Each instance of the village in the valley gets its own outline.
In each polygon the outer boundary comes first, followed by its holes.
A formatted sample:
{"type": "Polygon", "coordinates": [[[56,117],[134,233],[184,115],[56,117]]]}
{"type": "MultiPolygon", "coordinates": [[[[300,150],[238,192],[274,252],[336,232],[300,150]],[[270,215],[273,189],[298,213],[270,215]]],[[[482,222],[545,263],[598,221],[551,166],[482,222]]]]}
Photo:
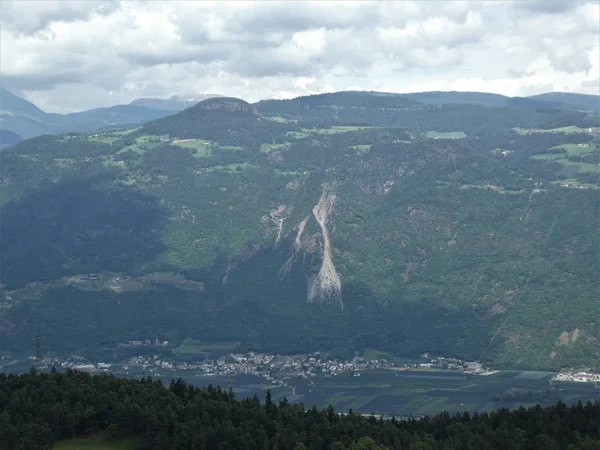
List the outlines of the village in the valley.
{"type": "Polygon", "coordinates": [[[147,356],[135,356],[118,363],[91,362],[79,356],[44,358],[37,362],[38,367],[57,367],[90,372],[103,371],[111,371],[117,368],[127,371],[143,371],[151,375],[158,376],[166,375],[170,372],[191,372],[207,376],[217,376],[245,374],[258,376],[270,381],[275,381],[283,376],[294,376],[308,378],[315,376],[330,377],[350,373],[359,378],[364,371],[379,369],[386,369],[401,372],[411,370],[428,371],[454,371],[469,375],[492,375],[500,371],[486,369],[481,362],[465,362],[459,359],[433,356],[426,353],[422,355],[419,362],[403,363],[398,364],[382,357],[369,359],[359,356],[343,360],[328,357],[318,352],[307,355],[284,355],[255,352],[246,353],[230,353],[215,359],[207,359],[200,361],[179,361],[159,355],[147,356]]]}
{"type": "MultiPolygon", "coordinates": [[[[459,373],[469,376],[487,376],[497,374],[501,371],[488,369],[480,362],[468,362],[455,358],[436,356],[426,353],[422,354],[418,362],[407,362],[399,363],[383,357],[367,359],[361,355],[346,359],[330,358],[319,352],[306,355],[284,355],[255,352],[231,353],[213,359],[205,359],[197,361],[182,361],[162,355],[138,355],[119,362],[92,362],[80,356],[74,355],[66,357],[47,357],[37,360],[31,357],[37,367],[44,368],[52,367],[91,372],[108,372],[141,373],[156,377],[168,376],[172,373],[180,373],[185,372],[208,377],[242,375],[255,375],[275,384],[286,385],[285,380],[294,377],[310,378],[317,376],[332,377],[344,374],[351,374],[356,377],[360,377],[362,372],[379,369],[384,369],[401,373],[407,371],[447,371],[459,373]]],[[[600,383],[600,374],[582,370],[570,370],[554,374],[550,380],[555,381],[600,383]]],[[[152,344],[163,344],[147,341],[152,344]]],[[[142,346],[146,341],[140,341],[142,346]]]]}

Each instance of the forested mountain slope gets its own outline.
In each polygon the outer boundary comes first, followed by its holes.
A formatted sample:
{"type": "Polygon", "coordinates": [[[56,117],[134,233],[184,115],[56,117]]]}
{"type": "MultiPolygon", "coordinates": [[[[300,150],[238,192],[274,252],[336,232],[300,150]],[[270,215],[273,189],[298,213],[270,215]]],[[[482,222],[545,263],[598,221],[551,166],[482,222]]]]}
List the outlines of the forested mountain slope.
{"type": "Polygon", "coordinates": [[[202,389],[188,385],[180,379],[171,381],[168,387],[149,377],[141,380],[128,380],[106,375],[91,375],[70,371],[65,374],[53,373],[30,373],[19,376],[0,374],[0,449],[52,449],[55,443],[70,448],[77,447],[76,437],[93,436],[92,440],[80,440],[81,447],[124,448],[151,450],[177,449],[219,449],[224,448],[249,449],[277,448],[283,450],[334,450],[437,449],[452,450],[476,449],[595,450],[600,442],[600,403],[590,403],[569,406],[561,402],[550,408],[520,408],[514,411],[503,410],[478,414],[448,412],[418,420],[378,419],[374,416],[365,417],[353,411],[335,411],[332,407],[322,410],[302,404],[292,404],[285,399],[275,402],[267,390],[264,401],[258,398],[236,399],[231,391],[212,386],[202,389]]]}
{"type": "Polygon", "coordinates": [[[372,93],[345,92],[251,105],[236,98],[213,98],[137,129],[91,135],[66,135],[29,139],[1,152],[2,282],[5,286],[0,321],[0,347],[26,350],[38,328],[54,351],[110,349],[125,341],[159,335],[175,343],[187,338],[236,341],[246,348],[292,353],[325,350],[344,356],[370,347],[410,357],[425,352],[487,361],[499,367],[558,368],[562,366],[597,367],[599,360],[599,281],[598,117],[586,112],[551,110],[539,111],[466,105],[427,105],[403,98],[372,93]]]}

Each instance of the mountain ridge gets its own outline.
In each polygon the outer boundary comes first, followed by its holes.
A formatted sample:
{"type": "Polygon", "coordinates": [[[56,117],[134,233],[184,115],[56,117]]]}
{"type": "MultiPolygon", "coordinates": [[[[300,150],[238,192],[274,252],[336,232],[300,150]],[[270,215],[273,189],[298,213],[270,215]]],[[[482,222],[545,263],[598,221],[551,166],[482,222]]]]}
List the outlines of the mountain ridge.
{"type": "MultiPolygon", "coordinates": [[[[3,88],[0,94],[0,128],[21,138],[28,138],[46,134],[54,134],[91,131],[111,127],[141,125],[148,121],[164,117],[184,110],[203,100],[214,98],[228,98],[219,94],[205,94],[174,96],[168,99],[142,98],[134,100],[127,105],[118,105],[65,114],[46,113],[32,103],[3,88]]],[[[375,94],[379,97],[402,98],[432,105],[453,104],[471,104],[489,107],[514,107],[522,109],[579,109],[600,112],[600,96],[554,92],[527,97],[508,97],[500,95],[476,92],[439,91],[403,94],[368,91],[355,91],[364,93],[366,97],[375,94]]],[[[14,145],[16,137],[12,136],[7,142],[0,141],[0,146],[14,145]]],[[[263,100],[255,103],[255,107],[271,100],[263,100]]],[[[318,96],[305,96],[318,101],[318,96]]],[[[302,102],[302,96],[294,100],[302,102]]],[[[335,94],[343,96],[346,91],[335,94]]],[[[326,99],[330,94],[324,94],[326,99]]]]}
{"type": "Polygon", "coordinates": [[[347,92],[252,104],[235,98],[209,99],[183,111],[128,130],[36,137],[1,151],[2,272],[0,346],[23,350],[39,327],[51,347],[60,352],[80,351],[113,354],[122,342],[158,335],[169,341],[197,340],[239,342],[240,349],[286,353],[321,351],[347,356],[369,347],[407,358],[426,352],[483,361],[495,367],[549,369],[600,364],[597,296],[599,201],[597,116],[586,112],[553,109],[541,110],[461,104],[427,105],[403,97],[347,92]],[[203,288],[182,289],[182,276],[203,288]],[[164,282],[141,282],[147,276],[164,282]]]}
{"type": "Polygon", "coordinates": [[[223,95],[217,94],[189,94],[180,96],[176,95],[167,98],[141,98],[131,101],[129,105],[149,107],[149,108],[173,111],[180,111],[194,105],[199,102],[210,98],[223,97],[223,95]]]}
{"type": "MultiPolygon", "coordinates": [[[[118,105],[93,109],[74,113],[63,114],[49,113],[45,112],[32,103],[2,88],[0,99],[0,129],[18,135],[21,139],[34,137],[47,134],[55,134],[92,131],[110,126],[141,125],[150,120],[169,115],[173,111],[156,109],[133,105],[118,105]]],[[[10,145],[0,141],[0,145],[10,145]]]]}
{"type": "MultiPolygon", "coordinates": [[[[150,98],[142,98],[134,100],[127,105],[117,105],[61,115],[45,112],[32,103],[3,88],[0,94],[0,128],[24,138],[34,137],[45,134],[57,134],[69,132],[83,132],[96,130],[108,127],[141,125],[148,121],[164,117],[188,108],[200,101],[212,98],[226,98],[219,94],[205,94],[174,96],[168,99],[150,98]]],[[[477,92],[437,91],[414,93],[390,93],[370,91],[342,91],[334,94],[342,97],[345,92],[362,92],[366,98],[373,96],[411,100],[430,105],[457,104],[470,104],[488,107],[507,107],[523,109],[570,109],[590,111],[596,114],[600,113],[600,96],[554,92],[525,97],[509,97],[498,94],[477,92]]],[[[262,100],[253,104],[255,107],[274,100],[262,100]]],[[[309,96],[304,98],[318,100],[319,96],[309,96]]],[[[299,97],[293,100],[301,102],[303,97],[299,97]]],[[[322,94],[327,98],[330,94],[322,94]]],[[[14,138],[9,140],[14,144],[14,138]]],[[[9,144],[0,142],[4,146],[9,144]]]]}

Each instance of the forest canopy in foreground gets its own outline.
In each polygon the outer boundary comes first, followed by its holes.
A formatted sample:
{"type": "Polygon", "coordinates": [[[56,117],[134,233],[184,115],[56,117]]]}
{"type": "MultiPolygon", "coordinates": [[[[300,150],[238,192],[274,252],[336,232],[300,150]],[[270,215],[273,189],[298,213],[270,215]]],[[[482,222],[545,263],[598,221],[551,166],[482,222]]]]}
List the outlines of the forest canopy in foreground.
{"type": "Polygon", "coordinates": [[[74,371],[42,373],[33,370],[24,375],[0,374],[0,449],[52,449],[57,441],[99,434],[116,444],[126,439],[135,439],[139,449],[376,449],[543,449],[600,449],[600,403],[579,404],[570,407],[561,402],[545,410],[539,407],[470,415],[466,413],[453,415],[445,413],[419,420],[401,421],[362,416],[351,411],[341,414],[330,407],[324,410],[291,404],[284,400],[274,404],[268,391],[263,404],[256,398],[236,400],[232,392],[212,387],[196,388],[180,380],[173,380],[168,387],[150,378],[138,380],[122,379],[109,375],[91,375],[74,371]]]}

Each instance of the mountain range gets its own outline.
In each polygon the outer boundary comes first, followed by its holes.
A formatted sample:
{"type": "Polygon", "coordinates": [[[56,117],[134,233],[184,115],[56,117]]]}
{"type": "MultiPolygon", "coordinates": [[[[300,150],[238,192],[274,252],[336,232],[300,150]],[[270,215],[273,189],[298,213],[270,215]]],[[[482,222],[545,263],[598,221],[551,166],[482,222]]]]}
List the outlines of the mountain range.
{"type": "Polygon", "coordinates": [[[72,132],[80,132],[140,125],[150,120],[166,116],[176,111],[182,110],[204,99],[219,96],[211,94],[190,95],[181,97],[174,96],[169,99],[147,98],[137,99],[127,105],[119,105],[66,114],[46,113],[32,103],[0,87],[0,146],[11,145],[23,139],[46,134],[56,134],[72,132]]]}
{"type": "Polygon", "coordinates": [[[167,99],[157,98],[142,98],[134,100],[128,105],[139,106],[161,110],[176,111],[180,111],[189,107],[190,107],[199,102],[211,98],[222,97],[222,95],[216,94],[196,94],[198,95],[188,94],[189,95],[177,96],[173,96],[167,99]]]}
{"type": "Polygon", "coordinates": [[[114,356],[127,351],[127,342],[159,338],[176,346],[189,341],[183,356],[215,348],[293,353],[324,351],[343,357],[367,350],[411,358],[425,352],[481,361],[500,368],[556,369],[563,367],[597,368],[600,362],[599,213],[599,116],[592,106],[597,99],[557,93],[518,101],[482,93],[430,93],[402,95],[373,92],[341,92],[251,103],[236,98],[216,97],[136,127],[30,138],[0,151],[1,281],[0,350],[26,353],[38,331],[51,351],[114,356]]]}
{"type": "MultiPolygon", "coordinates": [[[[71,132],[82,132],[139,125],[151,120],[184,110],[203,100],[222,96],[218,94],[191,94],[166,98],[139,98],[126,105],[118,105],[67,114],[46,113],[32,103],[16,95],[4,88],[0,88],[0,146],[12,145],[20,140],[46,134],[57,134],[71,132]]],[[[600,112],[600,102],[598,96],[568,93],[549,93],[528,97],[509,97],[501,95],[477,92],[424,92],[422,93],[398,94],[379,93],[379,95],[402,97],[427,104],[471,104],[492,107],[507,107],[531,109],[560,109],[600,112]]]]}

